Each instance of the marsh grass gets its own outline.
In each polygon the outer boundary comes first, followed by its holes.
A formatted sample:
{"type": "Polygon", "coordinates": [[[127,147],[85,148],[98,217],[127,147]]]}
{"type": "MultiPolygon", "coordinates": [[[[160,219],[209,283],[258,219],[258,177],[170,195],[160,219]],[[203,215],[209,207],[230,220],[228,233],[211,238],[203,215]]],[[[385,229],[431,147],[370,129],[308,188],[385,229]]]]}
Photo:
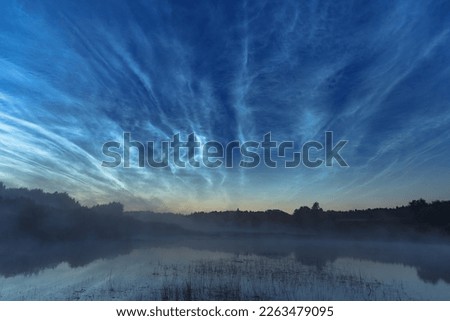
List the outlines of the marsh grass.
{"type": "Polygon", "coordinates": [[[394,300],[409,299],[401,284],[385,284],[378,280],[337,270],[330,266],[316,267],[303,265],[291,258],[271,259],[255,256],[249,256],[238,259],[200,260],[184,264],[155,264],[146,272],[142,278],[137,278],[131,281],[121,281],[120,275],[114,275],[108,274],[104,284],[95,291],[89,291],[77,289],[68,299],[109,300],[159,300],[182,301],[211,300],[225,301],[248,300],[394,300]]]}
{"type": "Polygon", "coordinates": [[[303,265],[294,255],[279,257],[260,256],[255,254],[243,254],[237,255],[212,252],[186,252],[184,257],[176,252],[171,253],[161,250],[137,252],[112,260],[100,260],[87,267],[74,268],[65,264],[27,276],[19,276],[11,278],[0,278],[0,300],[11,300],[156,300],[187,301],[206,300],[231,301],[238,300],[400,300],[421,299],[399,280],[390,282],[385,279],[377,279],[358,267],[344,265],[340,267],[332,262],[303,265]],[[170,256],[177,253],[175,257],[170,256]]]}

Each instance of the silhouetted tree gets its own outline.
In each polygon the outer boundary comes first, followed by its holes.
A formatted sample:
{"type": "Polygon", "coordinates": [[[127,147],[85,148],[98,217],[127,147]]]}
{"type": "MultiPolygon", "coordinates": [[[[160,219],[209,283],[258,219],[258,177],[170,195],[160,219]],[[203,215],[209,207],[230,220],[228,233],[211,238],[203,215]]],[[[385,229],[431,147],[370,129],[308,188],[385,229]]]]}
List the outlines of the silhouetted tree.
{"type": "Polygon", "coordinates": [[[419,200],[414,200],[410,202],[409,201],[409,206],[413,209],[421,209],[427,206],[428,204],[424,199],[420,198],[419,200]]]}
{"type": "Polygon", "coordinates": [[[311,213],[311,209],[307,206],[302,206],[299,208],[294,210],[294,216],[304,215],[309,214],[311,213]]]}
{"type": "Polygon", "coordinates": [[[4,199],[3,198],[3,195],[6,189],[6,188],[3,182],[0,182],[0,200],[4,199]]]}
{"type": "Polygon", "coordinates": [[[317,214],[318,213],[322,212],[323,211],[318,202],[314,202],[314,203],[311,209],[312,212],[317,214]]]}
{"type": "Polygon", "coordinates": [[[112,202],[108,204],[98,205],[97,205],[92,208],[93,211],[100,214],[111,215],[119,215],[123,214],[124,208],[124,207],[121,203],[117,202],[112,202]]]}

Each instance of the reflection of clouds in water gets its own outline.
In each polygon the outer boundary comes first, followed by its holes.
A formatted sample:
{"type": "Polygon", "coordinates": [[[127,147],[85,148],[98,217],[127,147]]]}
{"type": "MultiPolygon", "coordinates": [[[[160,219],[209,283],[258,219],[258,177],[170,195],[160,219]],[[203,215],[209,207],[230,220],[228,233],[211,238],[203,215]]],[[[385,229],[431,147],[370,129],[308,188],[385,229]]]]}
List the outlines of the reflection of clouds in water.
{"type": "Polygon", "coordinates": [[[134,284],[140,282],[156,281],[155,287],[162,284],[162,280],[152,273],[159,270],[166,266],[179,266],[181,272],[188,265],[198,260],[209,260],[214,261],[224,259],[233,259],[233,254],[215,251],[200,251],[187,248],[151,248],[146,249],[134,250],[130,254],[121,255],[108,259],[100,258],[82,266],[74,267],[65,262],[60,263],[50,268],[44,268],[32,274],[7,277],[0,277],[0,299],[23,299],[27,300],[38,299],[66,299],[81,289],[94,292],[98,291],[97,295],[102,295],[100,291],[105,291],[114,284],[134,284]]]}
{"type": "MultiPolygon", "coordinates": [[[[251,268],[254,274],[280,269],[284,273],[294,273],[290,269],[298,269],[296,277],[301,284],[304,273],[309,273],[312,280],[319,280],[323,273],[342,277],[348,281],[361,276],[363,281],[373,283],[378,289],[391,290],[393,298],[404,290],[406,298],[427,299],[448,299],[450,284],[439,281],[435,283],[425,281],[417,274],[417,269],[431,271],[445,274],[445,257],[441,256],[441,269],[432,263],[427,265],[425,252],[436,251],[437,246],[421,246],[414,243],[415,252],[409,257],[394,251],[389,252],[389,248],[394,248],[398,245],[386,244],[377,247],[377,252],[385,254],[371,258],[369,253],[374,253],[372,244],[359,244],[358,251],[345,249],[351,248],[344,242],[340,252],[336,252],[336,242],[324,242],[320,243],[306,242],[302,245],[293,246],[290,239],[291,249],[278,239],[276,244],[285,249],[278,253],[267,244],[275,244],[275,240],[270,240],[266,243],[260,242],[260,247],[238,247],[239,242],[233,244],[234,250],[228,246],[231,242],[222,243],[226,250],[221,249],[220,242],[214,241],[197,240],[186,246],[180,246],[149,248],[141,248],[121,253],[110,252],[98,255],[80,266],[69,266],[68,262],[55,263],[49,268],[42,266],[32,274],[0,277],[0,296],[5,299],[28,299],[69,298],[77,291],[83,291],[83,298],[106,298],[112,294],[108,292],[111,287],[124,292],[122,299],[128,299],[135,295],[129,287],[145,285],[155,293],[175,275],[179,279],[187,278],[186,274],[188,270],[196,278],[201,278],[201,269],[217,265],[218,270],[227,264],[242,277],[240,269],[251,268]]],[[[440,248],[445,251],[445,247],[440,248]]]]}

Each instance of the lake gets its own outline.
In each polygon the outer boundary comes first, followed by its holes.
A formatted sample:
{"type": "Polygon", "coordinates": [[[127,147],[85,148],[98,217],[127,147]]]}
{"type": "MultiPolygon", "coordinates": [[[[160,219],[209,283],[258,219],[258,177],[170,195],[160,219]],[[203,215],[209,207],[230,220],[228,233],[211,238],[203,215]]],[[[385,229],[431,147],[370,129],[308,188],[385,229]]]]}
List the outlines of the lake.
{"type": "Polygon", "coordinates": [[[242,237],[219,236],[215,238],[195,238],[172,240],[137,241],[132,243],[113,242],[105,244],[100,242],[68,244],[58,246],[22,244],[11,251],[11,246],[2,245],[0,263],[0,300],[7,300],[450,300],[450,244],[443,242],[370,241],[277,237],[272,236],[242,237]]]}

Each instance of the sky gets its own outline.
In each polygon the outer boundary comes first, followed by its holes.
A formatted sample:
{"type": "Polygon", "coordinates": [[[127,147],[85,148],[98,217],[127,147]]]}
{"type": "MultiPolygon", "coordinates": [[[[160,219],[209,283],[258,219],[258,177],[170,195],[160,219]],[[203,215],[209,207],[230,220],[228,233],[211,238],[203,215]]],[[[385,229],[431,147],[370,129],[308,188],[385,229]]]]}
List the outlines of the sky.
{"type": "Polygon", "coordinates": [[[427,200],[450,199],[450,1],[442,1],[194,1],[0,1],[0,180],[10,187],[41,188],[48,192],[65,191],[85,205],[119,201],[129,210],[144,210],[181,212],[235,209],[261,210],[278,208],[287,211],[318,201],[324,209],[353,209],[402,205],[421,197],[427,200]],[[201,168],[169,166],[165,168],[103,167],[103,143],[110,141],[122,142],[125,131],[135,140],[143,142],[168,140],[176,133],[186,136],[192,132],[201,143],[213,140],[226,144],[231,141],[261,141],[264,134],[270,132],[274,141],[292,140],[299,146],[310,140],[324,141],[325,131],[332,131],[335,140],[349,140],[340,153],[350,166],[271,168],[262,165],[255,168],[201,168]]]}

